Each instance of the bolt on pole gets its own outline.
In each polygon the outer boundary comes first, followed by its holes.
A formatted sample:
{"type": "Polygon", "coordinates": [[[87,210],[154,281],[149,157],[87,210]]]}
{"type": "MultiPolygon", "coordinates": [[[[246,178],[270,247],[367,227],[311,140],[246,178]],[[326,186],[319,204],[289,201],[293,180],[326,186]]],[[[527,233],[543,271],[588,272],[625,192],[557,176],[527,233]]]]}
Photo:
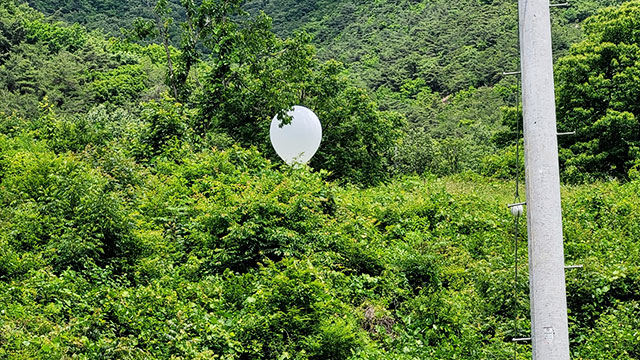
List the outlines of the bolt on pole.
{"type": "Polygon", "coordinates": [[[519,0],[520,37],[524,131],[525,173],[526,177],[530,283],[533,359],[538,360],[570,359],[568,329],[560,186],[554,86],[549,0],[519,0]]]}

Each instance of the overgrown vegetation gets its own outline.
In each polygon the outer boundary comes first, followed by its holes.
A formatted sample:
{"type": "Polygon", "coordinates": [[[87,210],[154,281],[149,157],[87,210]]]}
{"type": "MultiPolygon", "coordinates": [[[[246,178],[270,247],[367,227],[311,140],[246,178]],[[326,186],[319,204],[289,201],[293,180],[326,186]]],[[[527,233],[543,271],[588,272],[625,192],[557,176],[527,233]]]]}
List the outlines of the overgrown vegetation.
{"type": "Polygon", "coordinates": [[[586,39],[571,49],[570,55],[562,59],[558,66],[558,106],[561,128],[577,130],[576,136],[565,140],[562,156],[567,175],[572,181],[585,181],[584,177],[605,178],[609,176],[624,179],[631,174],[636,174],[640,165],[640,105],[638,101],[640,97],[640,37],[639,32],[640,2],[630,2],[618,8],[610,8],[585,21],[586,39]]]}
{"type": "MultiPolygon", "coordinates": [[[[504,205],[513,200],[514,129],[521,116],[513,107],[517,90],[513,79],[490,78],[489,72],[513,64],[511,3],[379,2],[282,2],[280,9],[270,2],[259,5],[275,15],[275,31],[291,37],[281,38],[272,33],[270,17],[254,12],[257,2],[215,1],[148,4],[149,16],[136,20],[126,39],[109,38],[80,26],[54,22],[26,5],[10,0],[0,0],[0,269],[0,359],[108,359],[513,359],[512,337],[529,333],[527,271],[522,266],[516,286],[513,282],[513,219],[504,205]],[[322,149],[309,166],[297,169],[282,166],[266,140],[270,118],[295,104],[312,107],[325,127],[322,149]],[[459,68],[437,57],[433,46],[457,38],[459,68]],[[372,36],[352,38],[355,52],[337,51],[349,33],[372,36]],[[395,72],[404,60],[422,63],[414,73],[395,72]],[[297,18],[315,25],[315,40],[301,32],[297,18]],[[486,15],[470,30],[463,26],[476,11],[486,15]],[[380,57],[376,63],[348,57],[359,52],[380,57]],[[406,52],[394,59],[387,57],[405,39],[406,52]],[[326,57],[332,51],[347,61],[346,65],[326,57]],[[521,333],[513,334],[513,318],[519,316],[521,333]]],[[[578,136],[562,144],[563,186],[566,261],[586,268],[566,273],[573,358],[583,359],[640,359],[640,218],[637,136],[637,35],[639,27],[636,0],[607,10],[585,21],[585,38],[557,62],[560,130],[578,129],[578,136]]],[[[570,28],[608,2],[579,1],[556,19],[561,52],[582,35],[570,28]]],[[[530,358],[530,347],[521,345],[517,359],[530,358]]],[[[526,264],[526,251],[519,251],[518,263],[526,264]]],[[[45,10],[53,1],[34,3],[45,10]]]]}
{"type": "MultiPolygon", "coordinates": [[[[283,357],[317,359],[511,358],[513,308],[511,218],[503,205],[509,201],[510,184],[471,175],[444,179],[400,178],[394,184],[365,190],[340,188],[322,179],[323,173],[278,168],[255,153],[237,148],[194,152],[187,148],[174,149],[174,156],[156,160],[153,167],[142,166],[113,149],[56,154],[49,143],[24,134],[2,137],[2,220],[0,269],[2,346],[0,353],[10,358],[88,357],[273,359],[283,357]]],[[[582,272],[567,274],[574,356],[585,358],[637,358],[639,259],[638,182],[589,185],[564,189],[567,262],[588,264],[582,272]]],[[[526,274],[521,274],[517,297],[522,317],[527,313],[526,274]]]]}

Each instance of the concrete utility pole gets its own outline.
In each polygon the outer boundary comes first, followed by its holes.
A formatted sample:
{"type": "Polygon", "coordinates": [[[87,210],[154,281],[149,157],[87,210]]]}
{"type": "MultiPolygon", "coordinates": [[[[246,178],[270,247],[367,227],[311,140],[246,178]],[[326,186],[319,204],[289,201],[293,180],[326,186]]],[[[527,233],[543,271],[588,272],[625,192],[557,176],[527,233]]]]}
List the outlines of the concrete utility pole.
{"type": "Polygon", "coordinates": [[[524,140],[529,250],[530,288],[533,356],[534,360],[570,359],[568,331],[562,221],[554,85],[549,0],[519,0],[521,64],[523,91],[524,140]]]}

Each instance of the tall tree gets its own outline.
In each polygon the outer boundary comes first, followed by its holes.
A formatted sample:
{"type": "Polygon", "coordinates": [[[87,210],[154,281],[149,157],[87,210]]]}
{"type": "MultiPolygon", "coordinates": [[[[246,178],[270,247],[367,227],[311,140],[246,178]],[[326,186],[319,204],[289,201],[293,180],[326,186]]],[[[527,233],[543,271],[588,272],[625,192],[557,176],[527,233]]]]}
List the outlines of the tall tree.
{"type": "Polygon", "coordinates": [[[586,39],[571,49],[570,54],[559,61],[557,68],[558,117],[560,130],[577,130],[576,136],[561,138],[561,157],[564,170],[570,180],[579,181],[587,177],[600,178],[613,177],[622,179],[626,178],[629,170],[640,163],[640,75],[640,1],[631,1],[619,7],[607,9],[585,21],[586,39]]]}
{"type": "Polygon", "coordinates": [[[203,139],[213,132],[227,134],[244,146],[254,146],[275,159],[275,153],[269,143],[269,127],[272,117],[277,114],[287,122],[285,114],[294,104],[307,105],[320,114],[324,127],[324,145],[312,163],[315,167],[332,170],[334,177],[364,184],[374,183],[385,176],[390,150],[400,133],[400,116],[378,111],[377,106],[364,91],[352,86],[341,63],[332,61],[324,64],[317,59],[310,37],[303,32],[283,41],[271,31],[271,19],[263,13],[253,16],[243,11],[241,0],[206,0],[199,4],[189,0],[183,0],[187,20],[182,24],[183,38],[180,56],[177,61],[178,97],[180,101],[194,101],[200,112],[192,126],[203,139]],[[188,75],[198,67],[205,69],[192,80],[188,75]],[[196,92],[191,90],[194,82],[199,85],[196,92]]]}

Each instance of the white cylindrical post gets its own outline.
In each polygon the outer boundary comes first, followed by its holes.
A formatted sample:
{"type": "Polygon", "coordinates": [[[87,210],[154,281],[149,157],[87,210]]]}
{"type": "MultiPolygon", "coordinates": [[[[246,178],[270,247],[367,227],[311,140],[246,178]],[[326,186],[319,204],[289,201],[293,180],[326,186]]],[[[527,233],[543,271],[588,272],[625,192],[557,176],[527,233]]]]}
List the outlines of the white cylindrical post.
{"type": "Polygon", "coordinates": [[[562,224],[554,85],[549,0],[519,0],[519,7],[524,129],[525,170],[526,178],[529,251],[530,293],[532,331],[533,359],[538,360],[570,359],[569,346],[562,224]]]}

